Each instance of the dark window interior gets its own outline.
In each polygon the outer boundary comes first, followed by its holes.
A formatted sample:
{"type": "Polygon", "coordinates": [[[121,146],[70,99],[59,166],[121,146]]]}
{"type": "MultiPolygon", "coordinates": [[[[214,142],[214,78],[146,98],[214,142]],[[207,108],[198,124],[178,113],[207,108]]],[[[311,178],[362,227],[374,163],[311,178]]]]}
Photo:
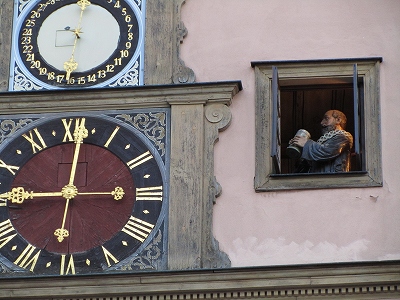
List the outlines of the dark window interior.
{"type": "MultiPolygon", "coordinates": [[[[336,109],[341,111],[347,116],[347,122],[346,131],[350,132],[354,138],[354,98],[352,78],[348,77],[339,80],[335,79],[311,80],[313,79],[299,80],[283,80],[279,81],[280,87],[281,129],[281,174],[289,174],[295,171],[300,160],[290,159],[286,154],[286,149],[288,145],[288,141],[294,136],[298,129],[305,129],[310,132],[312,139],[316,141],[321,135],[321,130],[320,123],[325,112],[332,109],[336,109]]],[[[356,163],[356,157],[352,154],[352,162],[351,171],[358,171],[362,169],[361,165],[356,163]]],[[[362,82],[359,82],[359,91],[362,91],[362,82]]],[[[362,100],[361,93],[358,100],[362,100]]],[[[360,140],[362,145],[362,136],[360,140]]]]}

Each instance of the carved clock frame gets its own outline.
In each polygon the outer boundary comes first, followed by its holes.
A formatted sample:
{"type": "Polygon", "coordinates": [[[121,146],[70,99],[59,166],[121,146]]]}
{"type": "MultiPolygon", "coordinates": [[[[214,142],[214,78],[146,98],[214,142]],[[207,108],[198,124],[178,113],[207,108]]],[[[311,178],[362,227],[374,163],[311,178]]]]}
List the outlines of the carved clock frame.
{"type": "MultiPolygon", "coordinates": [[[[181,20],[180,14],[181,8],[186,0],[171,0],[167,1],[157,0],[146,0],[145,54],[144,71],[145,69],[144,84],[149,85],[179,83],[193,83],[195,80],[195,75],[192,69],[188,68],[180,58],[180,45],[187,33],[186,28],[181,20]]],[[[8,91],[9,71],[13,17],[13,1],[5,0],[0,0],[0,91],[8,91]]]]}

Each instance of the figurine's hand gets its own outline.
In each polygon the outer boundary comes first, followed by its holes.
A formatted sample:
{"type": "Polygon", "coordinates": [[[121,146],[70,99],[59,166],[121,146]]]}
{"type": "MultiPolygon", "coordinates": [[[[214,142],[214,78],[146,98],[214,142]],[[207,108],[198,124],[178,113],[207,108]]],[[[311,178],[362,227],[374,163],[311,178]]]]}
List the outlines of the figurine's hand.
{"type": "Polygon", "coordinates": [[[296,136],[292,139],[291,139],[289,143],[292,144],[296,145],[300,147],[304,147],[304,146],[308,140],[308,138],[303,136],[296,136]]]}

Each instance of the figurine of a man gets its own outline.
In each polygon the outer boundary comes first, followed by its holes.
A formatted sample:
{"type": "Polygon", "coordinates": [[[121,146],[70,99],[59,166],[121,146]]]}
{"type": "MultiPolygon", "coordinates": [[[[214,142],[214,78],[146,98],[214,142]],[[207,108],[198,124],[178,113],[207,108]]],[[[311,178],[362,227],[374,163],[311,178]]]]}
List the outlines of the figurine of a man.
{"type": "Polygon", "coordinates": [[[309,173],[325,173],[346,172],[350,171],[350,153],[353,143],[353,138],[351,134],[345,130],[347,119],[343,112],[336,110],[328,110],[325,114],[321,122],[322,130],[322,135],[316,142],[306,137],[296,136],[288,143],[303,147],[301,158],[306,161],[307,161],[310,166],[309,173]]]}

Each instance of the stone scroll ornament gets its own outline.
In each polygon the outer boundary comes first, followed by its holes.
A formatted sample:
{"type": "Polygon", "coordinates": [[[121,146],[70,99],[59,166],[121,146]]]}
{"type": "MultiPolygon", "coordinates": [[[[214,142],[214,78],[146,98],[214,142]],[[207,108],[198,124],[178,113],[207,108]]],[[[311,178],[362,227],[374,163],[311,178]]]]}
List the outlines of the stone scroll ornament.
{"type": "Polygon", "coordinates": [[[180,45],[183,41],[184,37],[187,35],[188,31],[183,23],[180,19],[181,13],[181,7],[185,2],[185,0],[176,0],[176,13],[175,17],[176,23],[176,30],[175,28],[176,37],[175,44],[172,46],[175,48],[174,55],[175,55],[173,60],[174,68],[173,79],[173,83],[191,83],[195,82],[195,75],[193,70],[187,67],[183,61],[180,57],[180,45]]]}

